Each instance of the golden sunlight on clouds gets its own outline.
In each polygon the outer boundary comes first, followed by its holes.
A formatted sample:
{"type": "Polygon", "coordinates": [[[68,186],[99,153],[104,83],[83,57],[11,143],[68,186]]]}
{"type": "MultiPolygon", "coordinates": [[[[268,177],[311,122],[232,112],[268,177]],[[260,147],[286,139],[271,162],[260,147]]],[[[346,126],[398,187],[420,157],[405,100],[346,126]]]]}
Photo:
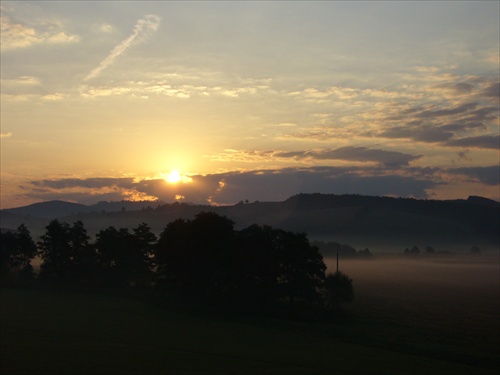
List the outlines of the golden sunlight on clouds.
{"type": "Polygon", "coordinates": [[[188,176],[184,175],[181,175],[179,171],[177,169],[173,169],[168,175],[166,174],[162,174],[164,180],[168,182],[169,184],[188,183],[192,182],[192,178],[188,176]]]}
{"type": "Polygon", "coordinates": [[[172,184],[176,184],[176,183],[180,182],[181,178],[180,173],[175,169],[166,177],[166,181],[172,184]]]}
{"type": "Polygon", "coordinates": [[[12,22],[10,18],[6,16],[2,16],[0,20],[1,30],[1,49],[20,48],[26,48],[36,44],[52,44],[73,43],[81,41],[79,35],[71,35],[60,29],[60,25],[55,22],[49,23],[44,27],[48,30],[43,31],[37,30],[31,27],[18,23],[12,22]]]}
{"type": "Polygon", "coordinates": [[[0,6],[1,72],[0,88],[1,116],[2,208],[56,199],[89,203],[139,199],[195,203],[230,204],[246,199],[267,201],[307,192],[382,195],[427,198],[465,198],[470,195],[498,198],[499,106],[500,94],[498,21],[500,8],[496,2],[483,1],[479,7],[467,2],[378,2],[373,9],[360,2],[297,2],[292,8],[284,2],[227,2],[110,1],[98,2],[26,1],[2,1],[0,6]]]}

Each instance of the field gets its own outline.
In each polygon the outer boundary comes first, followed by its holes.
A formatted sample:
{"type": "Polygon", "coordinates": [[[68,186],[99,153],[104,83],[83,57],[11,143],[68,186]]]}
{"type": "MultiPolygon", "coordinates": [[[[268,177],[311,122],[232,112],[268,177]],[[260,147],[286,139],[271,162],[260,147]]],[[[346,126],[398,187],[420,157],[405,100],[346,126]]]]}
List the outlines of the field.
{"type": "Polygon", "coordinates": [[[500,347],[498,259],[445,257],[430,260],[391,258],[369,261],[343,261],[340,268],[354,279],[356,299],[347,309],[348,316],[336,321],[316,323],[251,317],[216,317],[200,313],[184,314],[135,299],[109,295],[13,289],[1,289],[1,374],[304,374],[495,374],[500,364],[499,351],[500,347]]]}

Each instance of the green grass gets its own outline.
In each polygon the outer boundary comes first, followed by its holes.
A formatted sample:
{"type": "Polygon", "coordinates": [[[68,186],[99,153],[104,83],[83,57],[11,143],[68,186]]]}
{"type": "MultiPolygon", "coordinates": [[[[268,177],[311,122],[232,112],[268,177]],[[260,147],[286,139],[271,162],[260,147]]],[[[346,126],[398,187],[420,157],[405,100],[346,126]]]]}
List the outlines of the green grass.
{"type": "MultiPolygon", "coordinates": [[[[1,374],[402,374],[496,374],[495,366],[480,356],[480,340],[472,339],[474,350],[467,355],[478,363],[462,364],[453,345],[453,331],[444,327],[433,336],[432,332],[419,336],[425,324],[421,321],[414,325],[392,313],[385,316],[384,304],[377,298],[370,299],[363,291],[356,305],[351,308],[356,314],[343,323],[312,323],[249,317],[217,317],[200,314],[183,314],[132,299],[106,295],[31,290],[1,289],[1,374]],[[423,350],[429,337],[436,348],[423,350]],[[446,335],[441,342],[434,340],[441,335],[446,335]]],[[[439,324],[432,324],[432,330],[438,329],[439,324]]]]}

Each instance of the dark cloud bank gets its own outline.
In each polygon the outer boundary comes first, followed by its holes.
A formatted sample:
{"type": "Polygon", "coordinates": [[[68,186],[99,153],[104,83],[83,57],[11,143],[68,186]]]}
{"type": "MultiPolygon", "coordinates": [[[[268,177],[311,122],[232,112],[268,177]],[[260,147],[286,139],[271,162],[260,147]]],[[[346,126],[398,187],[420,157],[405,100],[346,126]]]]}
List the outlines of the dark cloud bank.
{"type": "Polygon", "coordinates": [[[171,202],[177,199],[187,202],[206,204],[234,204],[242,200],[257,201],[280,201],[299,193],[361,194],[366,195],[411,197],[418,198],[432,198],[429,192],[436,187],[447,183],[441,176],[445,174],[450,177],[494,186],[499,184],[499,166],[446,169],[409,167],[398,170],[381,165],[377,167],[331,167],[289,168],[269,170],[257,170],[245,172],[232,172],[217,174],[191,176],[192,182],[173,185],[162,179],[104,178],[41,180],[32,181],[24,187],[25,195],[40,200],[62,199],[87,204],[105,200],[114,201],[143,197],[156,198],[165,202],[171,202]]]}

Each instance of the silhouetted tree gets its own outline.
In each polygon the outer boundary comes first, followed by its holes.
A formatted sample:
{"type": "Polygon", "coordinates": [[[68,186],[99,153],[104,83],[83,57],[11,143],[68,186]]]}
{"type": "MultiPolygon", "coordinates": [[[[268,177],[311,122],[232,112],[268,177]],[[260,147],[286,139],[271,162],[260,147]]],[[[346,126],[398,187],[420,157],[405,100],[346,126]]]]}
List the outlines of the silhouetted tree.
{"type": "Polygon", "coordinates": [[[416,255],[420,254],[420,249],[415,245],[410,249],[406,248],[404,251],[405,254],[410,255],[416,255]]]}
{"type": "Polygon", "coordinates": [[[37,250],[36,244],[33,240],[29,231],[25,225],[21,224],[16,231],[0,232],[0,270],[2,283],[8,282],[11,283],[23,283],[31,281],[34,276],[33,268],[30,261],[36,256],[37,250]]]}
{"type": "Polygon", "coordinates": [[[40,277],[42,280],[61,285],[71,285],[88,282],[92,278],[96,265],[96,260],[95,251],[89,242],[90,238],[82,222],[77,220],[72,226],[64,222],[61,222],[56,219],[51,221],[47,227],[45,233],[38,244],[39,250],[38,254],[43,261],[40,268],[40,277]]]}
{"type": "Polygon", "coordinates": [[[73,256],[71,248],[71,231],[70,227],[67,223],[61,222],[56,219],[51,221],[47,226],[45,234],[41,236],[41,240],[38,244],[40,257],[43,261],[40,268],[40,278],[54,283],[65,283],[70,282],[74,274],[73,263],[73,256]]]}
{"type": "Polygon", "coordinates": [[[339,271],[334,274],[328,274],[325,279],[323,284],[323,288],[325,297],[326,307],[330,310],[337,311],[342,308],[342,304],[351,302],[354,298],[354,293],[352,281],[347,275],[340,271],[339,271]]]}
{"type": "Polygon", "coordinates": [[[149,227],[144,223],[134,229],[134,233],[130,233],[127,228],[121,228],[118,230],[112,226],[97,233],[95,245],[101,273],[101,279],[104,285],[118,287],[142,285],[146,284],[149,280],[151,275],[151,253],[153,244],[155,237],[150,231],[149,227]]]}
{"type": "Polygon", "coordinates": [[[425,253],[430,254],[434,254],[435,252],[434,248],[430,246],[426,246],[425,251],[425,253]]]}
{"type": "Polygon", "coordinates": [[[202,212],[191,221],[179,219],[169,223],[160,235],[156,249],[155,258],[158,268],[157,272],[159,286],[172,292],[180,292],[205,303],[219,301],[230,296],[235,293],[237,286],[234,280],[234,268],[237,257],[234,248],[234,235],[233,222],[227,218],[211,212],[202,212]]]}
{"type": "Polygon", "coordinates": [[[153,256],[154,251],[154,247],[156,243],[157,239],[155,235],[151,230],[150,226],[145,223],[141,223],[139,226],[133,229],[133,233],[135,237],[136,244],[138,248],[140,253],[142,253],[145,257],[150,258],[153,256]]]}
{"type": "Polygon", "coordinates": [[[242,230],[237,233],[237,249],[239,253],[239,259],[236,270],[238,275],[241,299],[240,303],[246,307],[252,309],[268,310],[279,299],[280,293],[278,279],[280,272],[280,265],[279,256],[276,246],[276,231],[268,226],[261,226],[254,224],[242,230]]]}
{"type": "Polygon", "coordinates": [[[305,234],[300,234],[254,225],[239,232],[234,231],[233,222],[227,218],[213,213],[199,213],[192,221],[179,219],[169,223],[160,235],[155,252],[155,260],[157,264],[157,285],[170,294],[180,294],[205,303],[230,303],[252,308],[265,309],[282,298],[288,298],[292,310],[296,299],[310,300],[319,300],[318,289],[322,284],[326,267],[317,248],[310,244],[305,234]]]}
{"type": "Polygon", "coordinates": [[[90,245],[90,238],[86,230],[82,221],[76,221],[69,229],[71,254],[72,256],[72,266],[74,274],[73,277],[75,281],[83,285],[93,283],[97,267],[97,261],[95,249],[91,243],[90,245]]]}
{"type": "Polygon", "coordinates": [[[155,248],[155,258],[157,281],[157,285],[164,290],[174,292],[180,289],[186,289],[189,284],[193,271],[190,264],[190,260],[195,256],[193,248],[191,244],[190,221],[182,219],[177,219],[167,225],[160,235],[155,248]]]}
{"type": "Polygon", "coordinates": [[[275,242],[280,266],[278,277],[278,282],[283,296],[286,296],[289,300],[291,310],[293,310],[296,299],[305,299],[310,301],[319,299],[318,288],[322,285],[326,268],[322,256],[319,252],[318,248],[311,245],[304,233],[294,233],[281,230],[276,230],[275,242]]]}

